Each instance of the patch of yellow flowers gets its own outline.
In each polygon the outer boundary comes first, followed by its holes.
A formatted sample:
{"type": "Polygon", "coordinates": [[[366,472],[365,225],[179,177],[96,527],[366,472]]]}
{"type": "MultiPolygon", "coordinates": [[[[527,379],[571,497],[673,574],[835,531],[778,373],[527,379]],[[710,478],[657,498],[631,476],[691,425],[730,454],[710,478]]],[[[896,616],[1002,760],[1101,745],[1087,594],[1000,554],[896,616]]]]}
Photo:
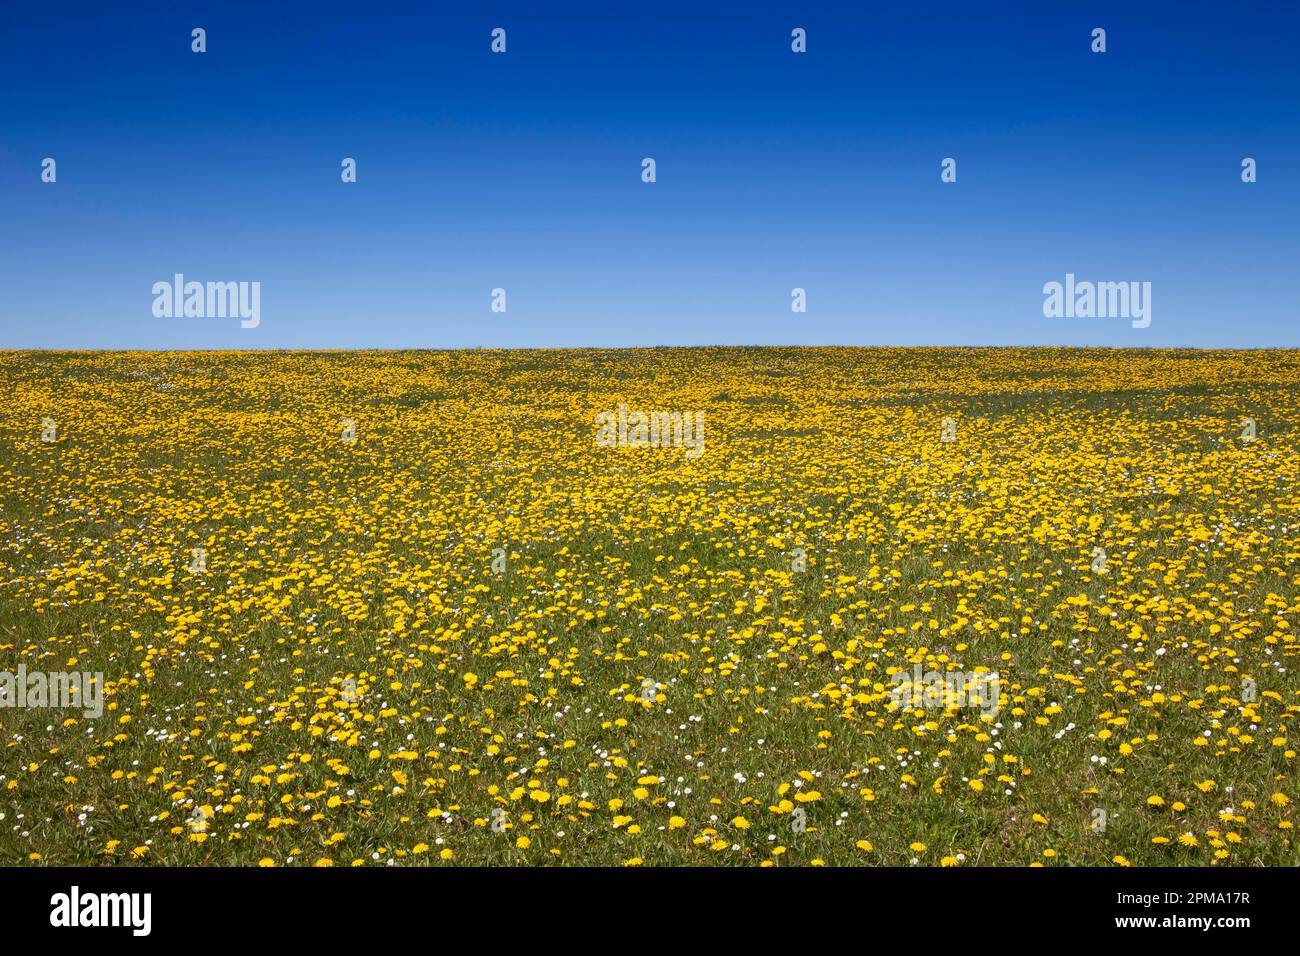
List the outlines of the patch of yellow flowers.
{"type": "Polygon", "coordinates": [[[0,670],[102,672],[104,712],[0,709],[0,863],[152,865],[1027,865],[1294,864],[1300,528],[1300,353],[826,348],[348,353],[0,353],[6,404],[0,414],[0,670]],[[615,407],[702,411],[706,452],[597,445],[595,416],[615,407]],[[898,706],[890,690],[914,669],[1001,675],[996,713],[954,705],[898,706]]]}

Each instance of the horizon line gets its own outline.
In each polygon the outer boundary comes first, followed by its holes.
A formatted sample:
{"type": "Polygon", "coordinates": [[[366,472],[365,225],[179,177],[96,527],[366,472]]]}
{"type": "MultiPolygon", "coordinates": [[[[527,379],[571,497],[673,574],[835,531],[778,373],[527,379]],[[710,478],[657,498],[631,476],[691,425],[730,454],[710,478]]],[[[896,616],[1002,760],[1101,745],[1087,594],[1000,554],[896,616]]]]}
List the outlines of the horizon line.
{"type": "Polygon", "coordinates": [[[1300,345],[1238,346],[1164,345],[1037,345],[1014,344],[984,345],[964,344],[919,345],[801,344],[727,344],[602,346],[598,345],[566,346],[361,346],[350,347],[318,346],[241,347],[237,348],[154,348],[97,346],[69,347],[0,347],[0,355],[17,355],[41,353],[192,353],[197,354],[220,353],[356,353],[423,352],[455,353],[466,352],[542,352],[712,350],[813,350],[838,349],[931,351],[942,350],[1037,350],[1104,351],[1264,352],[1300,351],[1300,345]]]}

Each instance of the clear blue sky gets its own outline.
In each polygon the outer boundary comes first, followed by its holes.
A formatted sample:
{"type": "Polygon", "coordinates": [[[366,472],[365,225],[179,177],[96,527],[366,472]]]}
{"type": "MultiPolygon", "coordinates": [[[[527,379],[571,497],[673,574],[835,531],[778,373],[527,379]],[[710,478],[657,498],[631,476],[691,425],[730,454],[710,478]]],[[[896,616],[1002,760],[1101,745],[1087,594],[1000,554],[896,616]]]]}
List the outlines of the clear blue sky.
{"type": "Polygon", "coordinates": [[[1300,346],[1300,5],[1289,2],[766,3],[324,3],[8,3],[0,34],[0,347],[289,348],[783,344],[1050,344],[1237,346],[1300,346]],[[1152,326],[1138,331],[1125,319],[1044,318],[1042,286],[1070,272],[1080,279],[1152,282],[1152,326]],[[231,318],[154,318],[151,286],[179,272],[193,280],[261,282],[261,327],[245,331],[231,318]],[[807,289],[808,313],[791,314],[791,288],[807,289]],[[490,30],[507,29],[507,54],[490,53],[490,30]],[[358,183],[340,182],[341,158],[357,159],[358,183]],[[791,53],[790,30],[807,29],[808,53],[791,53]],[[958,182],[940,183],[942,158],[958,160],[958,182]],[[1241,159],[1256,158],[1259,182],[1241,183],[1241,159]],[[206,28],[208,52],[191,53],[191,28],[206,28]],[[492,288],[506,288],[508,312],[489,311],[492,288]],[[658,182],[641,183],[642,157],[656,158],[658,182]],[[1107,29],[1107,53],[1090,52],[1092,28],[1107,29]],[[42,158],[57,159],[57,183],[40,182],[42,158]]]}

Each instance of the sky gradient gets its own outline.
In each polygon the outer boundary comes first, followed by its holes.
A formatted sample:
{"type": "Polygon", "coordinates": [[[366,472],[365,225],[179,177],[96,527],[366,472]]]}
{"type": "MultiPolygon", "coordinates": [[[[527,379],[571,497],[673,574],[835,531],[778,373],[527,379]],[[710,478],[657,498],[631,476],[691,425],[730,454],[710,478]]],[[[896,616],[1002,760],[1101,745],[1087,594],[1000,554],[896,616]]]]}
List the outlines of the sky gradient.
{"type": "Polygon", "coordinates": [[[5,11],[0,43],[0,192],[0,348],[436,348],[781,344],[1300,347],[1300,5],[1248,2],[1218,3],[725,4],[293,4],[185,3],[14,5],[5,11]],[[261,325],[243,330],[236,318],[155,318],[151,286],[178,273],[195,280],[261,282],[261,325]],[[1151,325],[1142,330],[1119,318],[1044,318],[1044,282],[1078,280],[1151,282],[1151,325]],[[191,28],[207,29],[207,53],[191,53],[191,28]],[[1241,182],[1242,157],[1257,159],[1258,183],[1241,182]],[[807,29],[808,53],[790,51],[792,28],[807,29]],[[357,159],[358,182],[340,182],[342,158],[357,159]],[[490,52],[492,28],[507,29],[507,53],[490,52]],[[1107,29],[1107,53],[1090,52],[1092,28],[1107,29]],[[940,182],[942,158],[957,159],[957,183],[940,182]],[[807,313],[790,312],[793,287],[807,289],[807,313]],[[57,183],[41,182],[42,158],[57,159],[57,183]],[[641,159],[656,159],[657,183],[641,182],[641,159]],[[489,310],[495,287],[507,290],[507,312],[489,310]]]}

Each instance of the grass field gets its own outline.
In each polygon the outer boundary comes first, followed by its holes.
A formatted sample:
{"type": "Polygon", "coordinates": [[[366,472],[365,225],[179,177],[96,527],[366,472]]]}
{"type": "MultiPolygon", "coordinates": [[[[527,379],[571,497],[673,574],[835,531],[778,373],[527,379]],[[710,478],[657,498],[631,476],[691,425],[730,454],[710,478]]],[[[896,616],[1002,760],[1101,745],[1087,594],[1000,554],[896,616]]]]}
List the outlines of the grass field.
{"type": "Polygon", "coordinates": [[[29,707],[0,709],[0,863],[351,865],[1295,865],[1300,601],[1300,351],[745,349],[315,353],[0,353],[0,671],[103,673],[103,714],[29,707]],[[703,450],[600,446],[596,418],[619,409],[703,413],[703,450]],[[960,706],[949,696],[897,702],[895,672],[998,676],[997,707],[960,706]]]}

